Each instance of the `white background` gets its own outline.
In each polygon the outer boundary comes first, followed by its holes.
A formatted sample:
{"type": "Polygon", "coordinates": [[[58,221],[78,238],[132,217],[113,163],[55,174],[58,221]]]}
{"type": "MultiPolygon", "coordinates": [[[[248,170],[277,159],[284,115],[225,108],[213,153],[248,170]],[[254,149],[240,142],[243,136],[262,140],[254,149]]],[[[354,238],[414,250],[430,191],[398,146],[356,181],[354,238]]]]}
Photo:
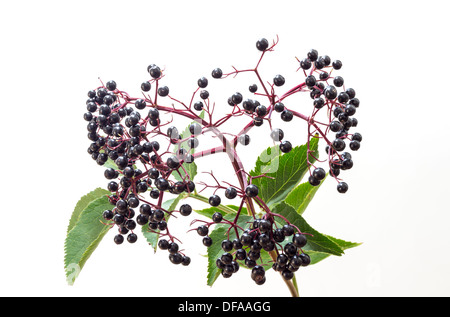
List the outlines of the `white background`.
{"type": "MultiPolygon", "coordinates": [[[[364,140],[361,149],[354,154],[355,167],[344,176],[351,188],[346,195],[337,194],[333,180],[325,182],[304,215],[310,224],[319,231],[343,239],[364,243],[341,257],[333,257],[297,272],[301,296],[450,296],[449,212],[449,141],[448,123],[450,112],[449,95],[448,1],[405,1],[228,1],[224,2],[206,1],[19,1],[3,2],[0,15],[1,160],[1,185],[0,296],[290,296],[284,284],[272,271],[265,286],[256,286],[245,269],[226,281],[220,278],[213,287],[207,287],[205,250],[195,233],[186,234],[190,219],[175,221],[187,252],[193,260],[190,267],[173,266],[163,252],[153,253],[141,238],[136,244],[113,245],[111,231],[90,258],[73,286],[66,285],[63,266],[65,233],[72,210],[79,198],[92,189],[106,186],[103,171],[87,155],[88,142],[83,118],[87,91],[99,85],[99,77],[105,81],[114,79],[120,88],[137,97],[141,81],[148,79],[147,65],[154,63],[166,68],[166,82],[173,96],[188,101],[199,76],[208,75],[215,66],[224,69],[253,67],[259,55],[255,47],[256,40],[262,37],[272,40],[279,36],[281,42],[260,66],[266,81],[279,72],[287,78],[286,89],[295,85],[301,78],[295,57],[302,57],[312,48],[344,62],[340,74],[356,91],[361,103],[357,116],[364,140]]],[[[248,151],[241,151],[245,166],[250,170],[256,156],[267,145],[267,136],[260,137],[255,133],[248,151]]],[[[284,128],[294,144],[304,144],[306,129],[291,123],[284,128]]],[[[241,80],[244,87],[256,80],[243,74],[214,93],[230,95],[241,80]]],[[[225,179],[231,171],[218,158],[205,161],[204,170],[216,169],[225,179]]],[[[306,100],[294,106],[308,114],[311,104],[306,100]]]]}

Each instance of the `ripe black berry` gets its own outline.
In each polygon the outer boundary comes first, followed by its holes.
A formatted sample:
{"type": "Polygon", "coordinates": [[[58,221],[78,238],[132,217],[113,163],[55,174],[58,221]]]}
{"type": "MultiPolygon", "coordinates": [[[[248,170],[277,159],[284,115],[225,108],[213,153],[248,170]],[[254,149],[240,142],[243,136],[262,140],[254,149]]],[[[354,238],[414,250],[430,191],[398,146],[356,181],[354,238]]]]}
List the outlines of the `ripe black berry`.
{"type": "Polygon", "coordinates": [[[264,51],[268,48],[269,44],[268,40],[264,38],[261,39],[256,42],[256,46],[259,51],[264,51]]]}
{"type": "Polygon", "coordinates": [[[311,68],[312,64],[310,59],[306,58],[301,61],[300,62],[300,67],[305,70],[309,70],[307,69],[311,68]]]}
{"type": "Polygon", "coordinates": [[[294,245],[298,248],[301,248],[305,246],[307,242],[307,239],[305,235],[298,233],[294,235],[292,241],[294,245]]]}
{"type": "Polygon", "coordinates": [[[276,104],[275,102],[274,109],[275,111],[281,113],[279,112],[283,112],[285,109],[285,107],[283,103],[279,102],[277,102],[276,104]]]}
{"type": "Polygon", "coordinates": [[[291,280],[294,276],[294,272],[289,271],[291,270],[286,269],[284,270],[283,270],[281,274],[284,280],[291,280]]]}
{"type": "Polygon", "coordinates": [[[161,75],[161,71],[159,67],[155,65],[150,65],[152,66],[149,66],[148,70],[151,77],[155,79],[159,78],[161,75]]]}
{"type": "Polygon", "coordinates": [[[199,101],[195,103],[194,104],[194,109],[198,111],[201,111],[203,108],[203,102],[199,101]]]}
{"type": "Polygon", "coordinates": [[[109,210],[105,210],[102,215],[105,220],[109,220],[113,219],[114,215],[113,211],[109,210]]]}
{"type": "Polygon", "coordinates": [[[259,191],[257,186],[253,184],[251,184],[246,187],[245,192],[248,197],[255,197],[257,196],[259,191]]]}
{"type": "Polygon", "coordinates": [[[214,206],[219,206],[221,202],[221,200],[220,196],[216,195],[213,195],[209,197],[209,203],[210,205],[216,207],[214,206]]]}
{"type": "Polygon", "coordinates": [[[339,60],[335,60],[334,62],[333,60],[332,67],[336,70],[337,70],[341,69],[342,65],[342,62],[339,60]]]}
{"type": "Polygon", "coordinates": [[[319,167],[317,168],[315,168],[312,174],[313,177],[319,180],[321,180],[325,178],[326,174],[325,170],[323,168],[319,167]]]}
{"type": "Polygon", "coordinates": [[[124,235],[118,234],[114,236],[114,242],[118,245],[122,244],[124,241],[124,237],[122,236],[124,235]]]}
{"type": "Polygon", "coordinates": [[[360,142],[355,140],[352,140],[349,144],[350,149],[354,151],[357,151],[360,147],[360,142]]]}
{"type": "Polygon", "coordinates": [[[335,139],[332,143],[333,148],[337,151],[341,151],[345,149],[346,145],[344,140],[337,138],[339,139],[335,139]]]}
{"type": "Polygon", "coordinates": [[[353,133],[352,138],[351,137],[352,141],[356,141],[361,142],[362,140],[362,135],[360,133],[357,132],[353,133]]]}
{"type": "Polygon", "coordinates": [[[313,62],[317,60],[318,56],[318,51],[314,49],[312,49],[308,52],[307,56],[309,60],[313,62]]]}
{"type": "Polygon", "coordinates": [[[251,274],[251,278],[258,284],[260,284],[264,283],[265,279],[265,271],[263,266],[257,265],[256,266],[252,268],[251,274]]]}
{"type": "Polygon", "coordinates": [[[206,90],[202,90],[200,93],[200,98],[204,100],[209,98],[209,92],[206,90]]]}
{"type": "Polygon", "coordinates": [[[286,109],[281,112],[281,119],[286,122],[288,122],[292,120],[293,118],[293,113],[290,111],[286,109]]]}
{"type": "Polygon", "coordinates": [[[341,182],[337,185],[337,189],[339,193],[346,193],[348,189],[348,184],[345,182],[341,182]]]}
{"type": "Polygon", "coordinates": [[[218,223],[220,223],[222,221],[223,217],[221,213],[219,212],[215,212],[212,216],[212,218],[213,222],[218,223]]]}
{"type": "Polygon", "coordinates": [[[130,243],[134,243],[136,242],[138,238],[136,234],[134,233],[129,233],[127,237],[127,241],[130,243]]]}
{"type": "Polygon", "coordinates": [[[336,76],[335,78],[334,76],[333,83],[336,87],[340,87],[343,86],[344,82],[344,79],[340,76],[336,76]]]}
{"type": "Polygon", "coordinates": [[[228,252],[232,251],[233,247],[233,243],[229,240],[223,240],[221,244],[221,248],[226,252],[228,252]]]}
{"type": "Polygon", "coordinates": [[[299,257],[302,261],[302,266],[306,266],[310,264],[311,260],[309,255],[304,253],[300,253],[299,256],[299,257]]]}
{"type": "Polygon", "coordinates": [[[276,75],[273,80],[273,81],[276,87],[277,86],[283,86],[285,83],[285,78],[281,75],[276,75]]]}
{"type": "Polygon", "coordinates": [[[325,88],[324,93],[325,97],[329,100],[332,100],[336,98],[338,93],[336,88],[335,87],[330,85],[325,88]]]}
{"type": "Polygon", "coordinates": [[[200,88],[206,88],[208,84],[208,79],[204,77],[200,77],[202,78],[198,79],[197,83],[200,88]]]}
{"type": "Polygon", "coordinates": [[[167,240],[163,239],[160,239],[158,242],[158,247],[163,250],[167,250],[169,248],[170,244],[167,240]]]}
{"type": "Polygon", "coordinates": [[[147,82],[143,82],[141,85],[141,90],[145,92],[146,92],[150,91],[151,87],[151,84],[150,83],[146,81],[147,82]]]}
{"type": "Polygon", "coordinates": [[[215,68],[212,72],[212,77],[218,79],[222,77],[223,73],[221,69],[219,68],[215,68]]]}
{"type": "Polygon", "coordinates": [[[234,199],[237,195],[237,191],[234,187],[230,187],[225,190],[225,197],[229,199],[234,199]]]}
{"type": "Polygon", "coordinates": [[[290,152],[292,149],[292,144],[288,141],[282,141],[279,146],[279,147],[281,151],[281,152],[286,153],[290,152]]]}
{"type": "Polygon", "coordinates": [[[312,75],[310,75],[305,78],[305,84],[309,87],[313,87],[316,83],[316,78],[312,75]]]}
{"type": "Polygon", "coordinates": [[[183,259],[183,256],[181,254],[177,253],[175,253],[171,254],[173,253],[169,254],[169,258],[170,262],[177,265],[178,264],[182,263],[183,259]]]}
{"type": "Polygon", "coordinates": [[[162,86],[158,88],[158,95],[162,97],[164,97],[168,95],[169,93],[169,88],[166,86],[162,86]]]}
{"type": "Polygon", "coordinates": [[[205,236],[202,240],[203,245],[207,247],[211,246],[213,242],[212,238],[208,237],[210,236],[205,236]]]}
{"type": "Polygon", "coordinates": [[[240,104],[242,102],[243,98],[242,94],[238,92],[234,93],[231,97],[231,100],[233,104],[240,104]]]}
{"type": "Polygon", "coordinates": [[[201,236],[206,236],[208,234],[209,230],[207,226],[203,225],[202,225],[197,228],[197,233],[201,236]]]}
{"type": "Polygon", "coordinates": [[[186,216],[190,215],[192,211],[192,207],[188,204],[183,204],[180,208],[180,214],[184,216],[186,216]]]}

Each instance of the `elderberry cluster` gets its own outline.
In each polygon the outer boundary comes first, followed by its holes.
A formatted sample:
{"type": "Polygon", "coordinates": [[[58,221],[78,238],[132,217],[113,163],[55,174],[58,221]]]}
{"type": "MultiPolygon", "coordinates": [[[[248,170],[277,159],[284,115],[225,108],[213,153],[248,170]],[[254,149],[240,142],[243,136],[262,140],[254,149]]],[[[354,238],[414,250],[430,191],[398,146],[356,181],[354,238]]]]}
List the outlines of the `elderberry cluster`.
{"type": "MultiPolygon", "coordinates": [[[[91,142],[88,148],[88,152],[98,165],[107,165],[103,175],[108,180],[107,189],[113,194],[108,198],[113,208],[104,211],[103,218],[111,222],[118,227],[118,233],[114,238],[115,244],[122,244],[125,239],[131,243],[137,242],[137,236],[133,231],[137,225],[148,226],[148,230],[160,233],[167,230],[167,217],[174,212],[178,212],[186,217],[193,210],[187,204],[180,210],[166,210],[161,206],[160,193],[165,191],[175,194],[179,194],[183,192],[192,193],[195,188],[195,183],[190,180],[188,176],[182,177],[180,181],[169,180],[169,176],[174,173],[180,173],[181,164],[194,162],[193,156],[189,152],[189,148],[197,147],[198,141],[195,137],[199,131],[197,125],[192,125],[192,136],[183,141],[175,127],[169,127],[166,132],[161,131],[164,125],[161,121],[159,110],[145,99],[141,98],[130,98],[126,93],[119,90],[115,81],[109,81],[105,85],[89,91],[86,104],[87,110],[83,117],[87,122],[88,138],[91,142]],[[179,145],[174,153],[164,150],[158,141],[153,138],[161,135],[169,145],[179,145]],[[138,207],[139,215],[135,214],[138,207]]],[[[149,65],[148,71],[153,80],[142,82],[141,89],[144,93],[150,91],[153,81],[159,80],[163,73],[156,65],[149,65]]],[[[188,257],[175,252],[170,252],[170,260],[174,263],[189,264],[188,257]]],[[[157,92],[160,97],[168,96],[168,87],[160,86],[157,92]]],[[[169,250],[174,250],[174,246],[169,250]]]]}
{"type": "MultiPolygon", "coordinates": [[[[358,125],[358,121],[354,116],[360,103],[353,88],[345,88],[344,77],[332,74],[342,68],[342,63],[339,59],[332,62],[328,55],[320,56],[317,50],[313,49],[308,52],[306,57],[300,61],[300,67],[304,72],[307,75],[304,82],[311,97],[315,111],[312,117],[313,121],[319,110],[323,108],[327,110],[328,117],[328,121],[326,129],[322,134],[335,135],[329,142],[328,138],[325,150],[328,155],[329,172],[332,177],[337,178],[342,170],[347,170],[353,168],[353,162],[351,154],[344,151],[347,147],[352,151],[357,151],[360,147],[362,139],[362,135],[357,132],[352,133],[350,130],[358,125]],[[306,70],[311,70],[308,75],[306,70]]],[[[309,183],[314,186],[319,185],[321,180],[325,177],[325,173],[324,169],[319,167],[314,169],[309,178],[309,183]]],[[[338,192],[345,193],[348,189],[348,183],[340,181],[337,186],[338,192]]]]}
{"type": "MultiPolygon", "coordinates": [[[[274,225],[273,218],[267,217],[262,218],[256,218],[250,227],[244,230],[240,236],[232,240],[226,239],[221,242],[221,246],[223,253],[217,258],[215,263],[217,268],[221,270],[221,276],[228,278],[238,271],[241,265],[251,269],[251,277],[257,285],[261,285],[265,283],[266,279],[264,266],[259,264],[263,262],[261,255],[262,250],[269,252],[276,251],[278,255],[276,261],[272,263],[272,268],[280,272],[285,280],[289,280],[293,278],[293,273],[297,271],[301,266],[307,266],[310,262],[309,256],[300,249],[305,246],[307,242],[306,236],[300,233],[290,224],[286,224],[282,227],[278,228],[274,225]],[[289,241],[288,237],[292,237],[289,241]]],[[[204,238],[202,241],[206,247],[210,247],[214,243],[208,234],[209,230],[207,225],[202,225],[197,228],[197,233],[204,238]]],[[[221,212],[216,212],[213,216],[214,223],[221,223],[223,218],[221,212]]]]}

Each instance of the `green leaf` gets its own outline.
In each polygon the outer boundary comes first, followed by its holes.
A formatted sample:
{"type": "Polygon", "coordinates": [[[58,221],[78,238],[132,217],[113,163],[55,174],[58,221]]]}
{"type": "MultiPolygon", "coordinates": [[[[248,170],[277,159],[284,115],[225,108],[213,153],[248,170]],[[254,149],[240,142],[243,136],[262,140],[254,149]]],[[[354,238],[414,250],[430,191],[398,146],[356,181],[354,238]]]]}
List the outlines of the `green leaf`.
{"type": "Polygon", "coordinates": [[[313,186],[308,182],[303,183],[298,186],[291,191],[287,196],[284,202],[294,208],[298,214],[302,215],[313,198],[315,194],[325,179],[317,186],[313,186]]]}
{"type": "Polygon", "coordinates": [[[67,230],[68,233],[74,226],[78,220],[81,213],[87,206],[90,202],[97,198],[104,197],[102,196],[110,194],[110,192],[101,188],[97,188],[79,199],[72,213],[67,230]]]}
{"type": "MultiPolygon", "coordinates": [[[[342,250],[344,250],[358,246],[362,244],[363,243],[358,243],[346,241],[339,239],[337,239],[328,235],[325,236],[340,246],[342,250]]],[[[311,259],[311,263],[309,264],[315,264],[330,256],[332,254],[321,252],[308,250],[310,251],[307,252],[311,259]]]]}
{"type": "Polygon", "coordinates": [[[197,174],[197,166],[194,161],[190,163],[184,162],[178,170],[178,171],[179,172],[175,171],[171,174],[175,177],[175,179],[179,181],[190,180],[192,181],[197,174]]]}
{"type": "Polygon", "coordinates": [[[274,207],[272,211],[274,213],[279,214],[286,218],[289,222],[299,228],[302,233],[308,234],[307,239],[308,241],[303,250],[308,251],[316,251],[339,256],[343,254],[342,248],[335,242],[326,236],[320,233],[311,227],[305,220],[302,216],[298,214],[294,208],[290,206],[283,202],[281,202],[274,207]]]}
{"type": "MultiPolygon", "coordinates": [[[[146,239],[149,244],[153,247],[154,252],[158,251],[157,250],[157,246],[159,238],[159,230],[150,231],[148,227],[148,225],[143,225],[141,229],[143,235],[146,239]]],[[[162,208],[168,211],[172,211],[175,210],[180,200],[186,197],[186,194],[182,193],[184,194],[179,194],[177,197],[164,201],[162,205],[162,208]]],[[[170,215],[166,215],[165,218],[166,222],[168,222],[170,215]]]]}
{"type": "MultiPolygon", "coordinates": [[[[263,152],[258,158],[254,169],[249,173],[253,177],[264,175],[264,176],[252,179],[252,183],[259,187],[259,197],[270,207],[284,200],[289,193],[299,184],[308,169],[307,159],[308,145],[304,145],[295,147],[288,153],[281,154],[278,147],[272,147],[263,152]]],[[[309,150],[314,156],[309,155],[309,162],[313,163],[318,156],[318,138],[311,138],[309,145],[309,150]]]]}
{"type": "Polygon", "coordinates": [[[86,262],[110,228],[109,224],[105,224],[102,214],[106,210],[112,208],[107,195],[111,192],[98,188],[81,198],[76,205],[69,223],[67,235],[65,242],[65,256],[64,260],[67,282],[72,285],[81,270],[84,266],[86,262]]]}
{"type": "Polygon", "coordinates": [[[108,158],[108,159],[103,166],[103,167],[107,168],[111,168],[115,170],[118,170],[118,168],[115,162],[110,158],[108,158]]]}

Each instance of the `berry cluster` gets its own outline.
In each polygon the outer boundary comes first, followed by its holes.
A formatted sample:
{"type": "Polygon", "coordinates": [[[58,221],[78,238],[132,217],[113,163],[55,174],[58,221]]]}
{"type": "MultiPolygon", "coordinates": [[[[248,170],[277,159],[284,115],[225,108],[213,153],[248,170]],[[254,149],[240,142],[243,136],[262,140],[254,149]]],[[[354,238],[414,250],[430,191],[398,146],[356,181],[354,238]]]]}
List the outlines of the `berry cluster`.
{"type": "Polygon", "coordinates": [[[347,183],[338,178],[341,171],[353,168],[352,155],[344,150],[348,147],[354,152],[360,148],[362,137],[360,133],[349,131],[359,124],[354,115],[360,104],[354,89],[345,87],[344,78],[333,73],[342,68],[342,62],[338,60],[332,61],[328,55],[320,56],[316,50],[310,50],[304,59],[297,60],[304,75],[298,85],[286,90],[282,95],[276,92],[287,84],[284,76],[278,74],[268,83],[262,80],[258,68],[264,55],[272,51],[278,42],[269,43],[268,39],[259,39],[255,45],[261,56],[255,68],[225,72],[220,68],[214,68],[211,72],[212,80],[220,80],[246,72],[253,72],[259,80],[258,84],[251,83],[246,90],[252,96],[244,97],[243,91],[234,93],[222,102],[231,112],[214,121],[212,115],[215,109],[208,90],[208,77],[200,77],[197,81],[195,90],[189,103],[185,103],[171,96],[168,87],[161,83],[165,71],[153,64],[146,69],[151,79],[142,82],[140,87],[143,97],[135,98],[117,88],[116,82],[110,81],[88,92],[87,111],[84,115],[87,125],[89,144],[88,152],[98,165],[105,165],[104,176],[108,181],[107,188],[112,193],[109,198],[113,208],[104,211],[103,216],[111,226],[118,226],[118,233],[113,240],[120,245],[125,239],[132,244],[138,240],[134,230],[138,225],[147,227],[149,231],[159,234],[158,248],[169,251],[169,260],[175,264],[189,265],[191,259],[181,251],[174,235],[169,231],[168,218],[175,213],[188,217],[192,212],[192,207],[185,203],[176,210],[168,210],[163,207],[164,192],[178,195],[186,192],[188,197],[196,197],[196,186],[184,167],[205,156],[226,152],[229,156],[240,185],[221,185],[214,176],[216,185],[204,184],[205,188],[215,188],[214,192],[207,200],[212,207],[218,207],[210,222],[206,221],[195,229],[207,248],[214,243],[209,234],[212,225],[224,224],[229,226],[227,237],[220,243],[223,252],[216,261],[216,265],[226,279],[237,272],[242,265],[251,270],[251,277],[259,285],[264,284],[266,267],[271,267],[289,281],[300,267],[310,264],[310,257],[302,251],[307,243],[306,235],[282,216],[272,212],[259,195],[259,188],[252,183],[237,154],[236,148],[238,144],[245,146],[251,142],[250,131],[253,127],[270,126],[270,140],[277,143],[282,153],[289,153],[294,148],[282,129],[272,127],[272,116],[278,115],[283,123],[298,119],[307,124],[309,183],[317,187],[328,173],[338,182],[337,188],[340,193],[344,193],[349,189],[347,183]],[[222,201],[218,191],[223,189],[226,199],[241,198],[240,206],[233,220],[227,220],[220,211],[222,201]],[[301,92],[307,93],[312,100],[311,111],[309,117],[295,110],[288,97],[301,92]],[[223,124],[232,118],[247,116],[250,122],[236,133],[220,131],[223,124]],[[327,159],[320,161],[308,147],[312,137],[318,137],[326,142],[327,159]],[[178,128],[162,118],[163,113],[185,117],[191,121],[186,133],[180,133],[178,128]],[[199,139],[206,131],[212,132],[220,144],[212,149],[195,152],[199,145],[199,139]],[[237,224],[244,204],[253,221],[247,229],[237,224]],[[272,260],[268,264],[262,257],[263,251],[269,254],[272,260]],[[316,166],[314,162],[327,162],[326,168],[316,166]],[[258,217],[255,205],[259,206],[263,215],[258,217]],[[163,100],[170,100],[171,106],[164,106],[163,100]],[[235,239],[230,238],[231,228],[235,233],[235,239]],[[139,215],[134,214],[139,207],[139,215]]]}
{"type": "MultiPolygon", "coordinates": [[[[329,174],[337,180],[341,170],[346,170],[352,168],[353,162],[351,155],[347,152],[343,152],[347,147],[354,151],[359,150],[362,139],[361,133],[356,132],[351,134],[350,129],[358,126],[358,121],[354,116],[360,103],[353,88],[346,88],[343,77],[334,74],[332,73],[342,68],[342,63],[339,59],[332,62],[328,55],[319,56],[317,50],[311,49],[303,60],[299,60],[300,66],[306,76],[302,90],[308,91],[313,103],[314,110],[308,121],[308,130],[309,134],[318,133],[323,137],[327,144],[325,149],[328,156],[329,174]],[[326,109],[326,122],[320,122],[316,117],[321,109],[326,109]],[[334,137],[330,140],[329,135],[334,132],[334,137]],[[325,127],[321,130],[319,126],[325,127]],[[309,69],[309,73],[305,72],[309,69]]],[[[317,186],[326,174],[323,168],[314,168],[310,174],[309,181],[311,185],[317,186]]],[[[337,186],[338,192],[345,193],[348,189],[348,184],[340,180],[337,186]]],[[[287,96],[296,91],[297,87],[284,95],[287,96]]]]}
{"type": "MultiPolygon", "coordinates": [[[[88,138],[91,142],[88,148],[88,152],[98,165],[108,165],[103,174],[108,181],[107,188],[112,194],[109,198],[110,203],[115,207],[104,211],[103,216],[105,220],[109,220],[118,227],[118,233],[114,238],[115,244],[123,244],[125,234],[128,242],[133,243],[137,241],[137,236],[133,231],[137,225],[148,226],[148,230],[160,233],[165,230],[167,235],[173,239],[168,231],[167,219],[174,211],[186,216],[190,214],[190,206],[186,204],[182,210],[165,210],[162,206],[162,197],[161,193],[166,191],[175,194],[179,194],[183,192],[190,193],[194,191],[195,185],[183,171],[182,163],[191,164],[194,160],[188,149],[198,146],[198,141],[195,137],[199,126],[192,124],[192,135],[183,140],[175,127],[169,127],[165,133],[162,129],[166,124],[162,124],[158,107],[148,99],[138,98],[130,98],[127,93],[119,90],[115,81],[109,81],[104,85],[88,92],[87,111],[83,116],[87,122],[88,138]],[[161,136],[169,146],[176,144],[176,150],[172,152],[163,148],[154,137],[161,136]],[[170,180],[169,176],[174,173],[185,176],[179,181],[170,180]],[[135,208],[139,208],[139,215],[135,215],[135,208]]],[[[140,89],[144,92],[151,90],[152,82],[157,82],[162,75],[161,69],[154,65],[149,65],[148,70],[153,80],[143,82],[140,89]]],[[[162,97],[167,96],[168,90],[167,86],[158,87],[157,95],[162,97]]],[[[179,255],[171,253],[171,262],[178,263],[179,255]]],[[[185,266],[188,262],[184,257],[182,262],[185,266]]]]}
{"type": "MultiPolygon", "coordinates": [[[[282,276],[285,280],[289,280],[293,278],[293,274],[302,266],[307,266],[310,262],[309,256],[301,249],[306,245],[307,241],[305,234],[300,233],[299,229],[291,224],[287,223],[280,227],[275,224],[273,215],[267,214],[264,217],[255,219],[249,228],[243,230],[241,234],[237,234],[235,239],[225,239],[221,241],[221,247],[223,252],[216,260],[216,267],[220,270],[223,277],[228,278],[234,273],[238,271],[240,266],[243,265],[251,270],[251,278],[259,285],[264,284],[266,280],[265,275],[265,267],[257,263],[263,262],[261,255],[261,251],[272,252],[276,252],[277,256],[276,260],[271,267],[276,271],[281,272],[282,276]],[[292,237],[289,241],[288,237],[292,237]]],[[[208,235],[209,227],[214,224],[223,223],[233,224],[225,220],[220,212],[215,212],[212,217],[213,222],[208,223],[201,225],[197,228],[197,233],[203,237],[202,244],[209,248],[213,243],[212,238],[208,235]]]]}

